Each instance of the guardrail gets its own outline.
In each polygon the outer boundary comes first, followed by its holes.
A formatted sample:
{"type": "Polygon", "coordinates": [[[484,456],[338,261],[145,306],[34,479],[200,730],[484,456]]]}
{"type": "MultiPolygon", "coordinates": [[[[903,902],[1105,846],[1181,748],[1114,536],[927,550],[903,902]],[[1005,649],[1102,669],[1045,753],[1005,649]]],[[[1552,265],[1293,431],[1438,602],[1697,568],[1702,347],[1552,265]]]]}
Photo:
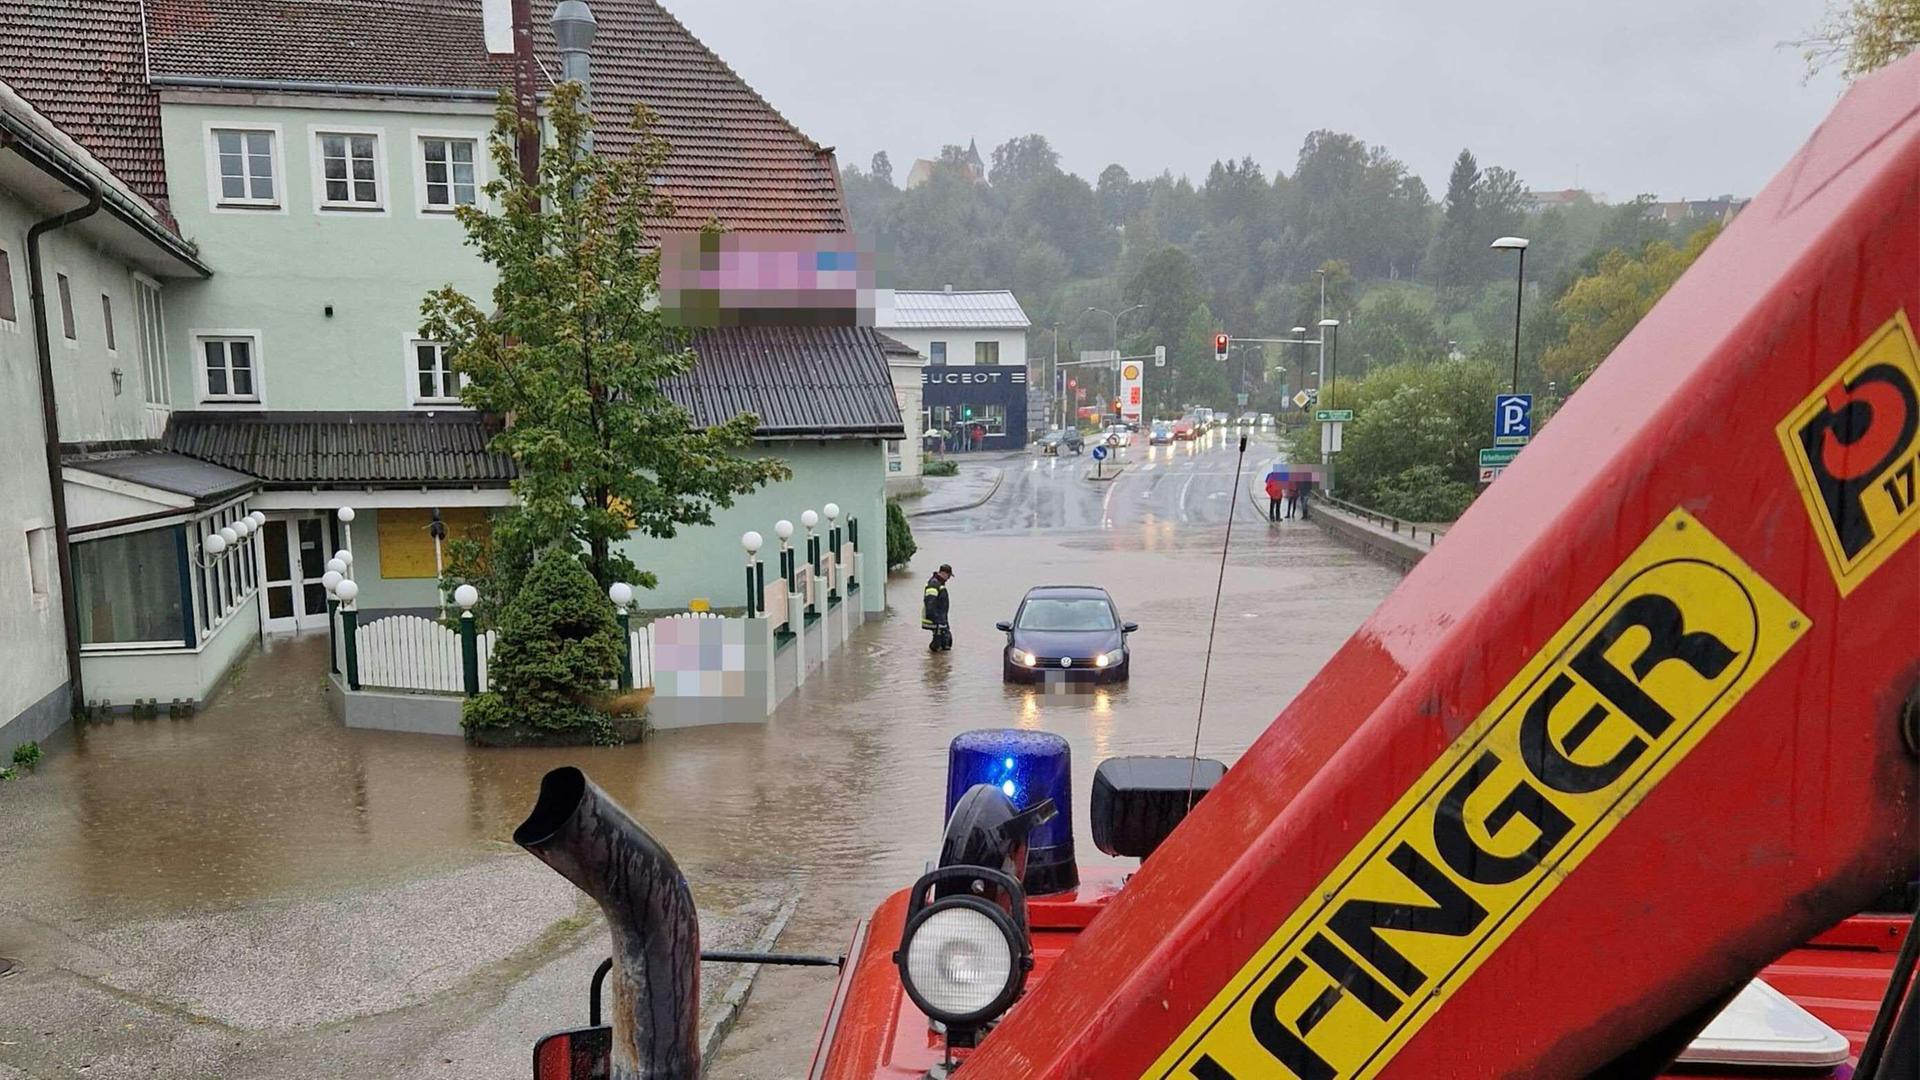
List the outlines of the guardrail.
{"type": "Polygon", "coordinates": [[[1429,547],[1433,546],[1441,533],[1430,527],[1422,528],[1418,525],[1330,495],[1320,494],[1314,497],[1314,501],[1330,505],[1343,512],[1386,528],[1396,534],[1405,534],[1417,543],[1424,543],[1429,547]]]}

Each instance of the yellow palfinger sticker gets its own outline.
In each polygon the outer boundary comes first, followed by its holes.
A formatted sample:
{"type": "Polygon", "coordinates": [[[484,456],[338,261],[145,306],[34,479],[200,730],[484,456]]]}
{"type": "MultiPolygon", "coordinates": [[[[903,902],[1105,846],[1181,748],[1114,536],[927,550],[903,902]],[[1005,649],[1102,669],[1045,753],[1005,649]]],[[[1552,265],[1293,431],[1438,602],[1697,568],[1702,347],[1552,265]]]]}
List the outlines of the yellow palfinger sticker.
{"type": "Polygon", "coordinates": [[[1144,1075],[1154,1078],[1347,1080],[1375,1076],[1491,954],[1807,631],[1808,619],[1694,518],[1677,509],[1640,545],[1272,935],[1144,1075]]]}
{"type": "Polygon", "coordinates": [[[1777,433],[1812,520],[1813,527],[1842,595],[1848,594],[1920,531],[1920,406],[1920,346],[1903,311],[1889,319],[1778,425],[1777,433]]]}

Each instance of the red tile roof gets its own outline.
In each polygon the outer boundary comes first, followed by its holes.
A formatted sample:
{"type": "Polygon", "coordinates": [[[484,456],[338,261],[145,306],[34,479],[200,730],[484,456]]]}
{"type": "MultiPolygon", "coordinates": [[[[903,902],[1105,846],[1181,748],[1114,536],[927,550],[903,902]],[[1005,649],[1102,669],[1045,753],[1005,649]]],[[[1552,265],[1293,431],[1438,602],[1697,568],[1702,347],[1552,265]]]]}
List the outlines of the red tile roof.
{"type": "Polygon", "coordinates": [[[157,94],[148,86],[141,44],[142,0],[0,0],[0,79],[109,168],[131,189],[165,211],[167,195],[157,94]]]}
{"type": "MultiPolygon", "coordinates": [[[[605,152],[623,152],[632,142],[629,124],[633,103],[643,101],[659,116],[658,131],[673,147],[663,171],[663,187],[677,205],[668,229],[694,229],[712,218],[739,231],[838,232],[849,228],[832,155],[795,128],[671,15],[650,0],[592,0],[598,31],[593,50],[596,144],[605,152]]],[[[492,90],[512,82],[507,59],[485,53],[480,0],[146,0],[151,68],[155,76],[291,80],[492,90]]],[[[547,73],[560,70],[547,22],[554,0],[533,0],[536,49],[547,73]]]]}

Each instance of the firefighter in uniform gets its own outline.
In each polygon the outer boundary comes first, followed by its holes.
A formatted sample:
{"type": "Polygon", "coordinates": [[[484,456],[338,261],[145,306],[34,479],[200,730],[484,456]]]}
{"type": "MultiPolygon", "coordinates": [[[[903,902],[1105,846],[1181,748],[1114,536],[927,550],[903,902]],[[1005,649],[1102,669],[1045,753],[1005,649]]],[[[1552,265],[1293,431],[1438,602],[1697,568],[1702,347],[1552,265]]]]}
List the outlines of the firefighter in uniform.
{"type": "Polygon", "coordinates": [[[949,598],[946,584],[954,574],[950,565],[942,564],[934,574],[930,576],[924,590],[922,627],[931,631],[930,651],[949,651],[952,646],[952,637],[949,623],[949,598]]]}

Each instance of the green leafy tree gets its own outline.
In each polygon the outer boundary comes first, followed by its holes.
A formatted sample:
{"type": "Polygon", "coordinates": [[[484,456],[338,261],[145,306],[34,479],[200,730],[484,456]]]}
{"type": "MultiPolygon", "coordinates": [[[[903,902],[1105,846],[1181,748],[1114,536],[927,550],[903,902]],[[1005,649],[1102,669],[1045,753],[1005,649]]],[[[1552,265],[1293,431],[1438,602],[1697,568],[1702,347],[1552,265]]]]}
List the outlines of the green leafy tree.
{"type": "Polygon", "coordinates": [[[671,208],[652,186],[667,153],[644,106],[634,112],[635,147],[630,157],[610,158],[585,149],[590,126],[577,82],[555,87],[547,114],[551,133],[536,177],[521,176],[514,151],[517,120],[510,102],[501,103],[489,144],[497,178],[485,187],[494,211],[468,205],[456,211],[470,242],[499,275],[489,303],[478,302],[450,286],[431,293],[423,304],[423,337],[445,342],[463,380],[462,401],[510,420],[490,445],[516,462],[518,511],[495,522],[494,543],[521,559],[551,547],[586,551],[586,566],[601,586],[620,579],[651,587],[654,578],[612,547],[632,532],[670,538],[681,525],[711,525],[713,509],[790,472],[782,461],[742,456],[757,422],[749,414],[703,429],[663,393],[662,384],[689,371],[694,360],[682,330],[668,323],[657,302],[659,258],[646,230],[671,208]]]}
{"type": "Polygon", "coordinates": [[[623,645],[613,611],[596,581],[569,551],[551,547],[534,564],[517,595],[506,606],[498,625],[499,637],[488,663],[489,691],[467,701],[462,718],[467,729],[516,728],[548,732],[581,732],[603,742],[611,739],[611,725],[593,706],[593,696],[619,675],[623,645]]]}
{"type": "Polygon", "coordinates": [[[1868,74],[1911,53],[1920,43],[1920,0],[1844,0],[1830,3],[1824,21],[1811,38],[1802,42],[1810,76],[1838,63],[1842,75],[1850,80],[1868,74]]]}
{"type": "Polygon", "coordinates": [[[1439,333],[1431,310],[1412,301],[1403,290],[1386,289],[1368,297],[1354,314],[1351,326],[1341,328],[1347,338],[1341,343],[1342,366],[1356,375],[1387,365],[1438,360],[1447,354],[1446,342],[1439,333]],[[1352,366],[1348,368],[1347,357],[1352,357],[1352,366]]]}
{"type": "MultiPolygon", "coordinates": [[[[1449,520],[1456,515],[1435,512],[1457,503],[1464,509],[1463,488],[1469,500],[1478,476],[1478,450],[1489,436],[1492,397],[1505,383],[1498,366],[1476,361],[1434,364],[1403,364],[1382,368],[1359,380],[1344,382],[1321,402],[1323,407],[1353,409],[1357,417],[1343,431],[1343,450],[1336,458],[1336,484],[1341,496],[1396,516],[1425,521],[1449,520]]],[[[1307,424],[1292,435],[1289,455],[1299,462],[1319,461],[1319,424],[1307,424]]]]}
{"type": "Polygon", "coordinates": [[[917,550],[917,543],[913,537],[910,524],[904,511],[897,501],[889,500],[887,504],[886,531],[887,563],[889,569],[904,567],[917,550]]]}
{"type": "Polygon", "coordinates": [[[1614,349],[1721,231],[1716,223],[1694,233],[1680,249],[1663,240],[1649,244],[1636,255],[1615,249],[1602,257],[1595,273],[1579,279],[1555,305],[1566,326],[1566,339],[1546,350],[1541,363],[1546,373],[1569,389],[1581,384],[1614,349]]]}

